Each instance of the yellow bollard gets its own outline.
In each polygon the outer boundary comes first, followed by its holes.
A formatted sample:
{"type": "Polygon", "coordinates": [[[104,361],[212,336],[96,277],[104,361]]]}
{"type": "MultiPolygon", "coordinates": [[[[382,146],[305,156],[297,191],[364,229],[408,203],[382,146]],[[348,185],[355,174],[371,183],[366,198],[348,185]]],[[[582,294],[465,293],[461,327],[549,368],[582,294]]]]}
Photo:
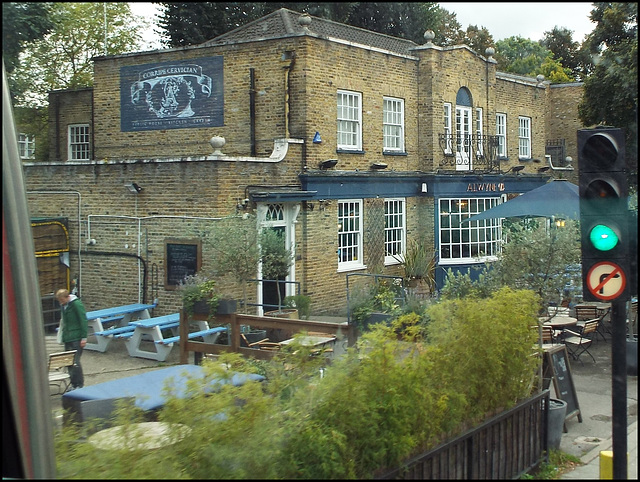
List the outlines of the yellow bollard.
{"type": "MultiPolygon", "coordinates": [[[[602,480],[613,480],[613,451],[600,451],[600,473],[599,478],[602,480]]],[[[627,474],[628,472],[628,452],[627,454],[627,474]]]]}

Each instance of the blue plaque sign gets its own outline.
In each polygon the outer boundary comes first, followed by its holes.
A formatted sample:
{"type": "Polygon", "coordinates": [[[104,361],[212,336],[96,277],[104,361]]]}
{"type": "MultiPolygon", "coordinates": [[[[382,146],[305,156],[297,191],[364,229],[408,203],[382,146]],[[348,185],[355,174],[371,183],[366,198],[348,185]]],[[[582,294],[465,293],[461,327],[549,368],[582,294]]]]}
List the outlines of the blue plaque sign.
{"type": "Polygon", "coordinates": [[[223,56],[122,67],[120,71],[121,117],[121,128],[122,132],[223,126],[224,120],[223,85],[223,56]]]}

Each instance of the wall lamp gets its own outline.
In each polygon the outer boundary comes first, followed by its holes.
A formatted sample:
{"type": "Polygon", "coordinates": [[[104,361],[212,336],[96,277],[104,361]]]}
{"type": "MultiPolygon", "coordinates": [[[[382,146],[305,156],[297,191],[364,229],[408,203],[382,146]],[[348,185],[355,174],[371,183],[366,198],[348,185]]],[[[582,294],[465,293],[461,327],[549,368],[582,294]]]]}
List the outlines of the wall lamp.
{"type": "Polygon", "coordinates": [[[537,169],[538,173],[543,173],[549,170],[551,168],[548,166],[544,166],[537,169]]]}
{"type": "Polygon", "coordinates": [[[332,168],[336,166],[339,160],[335,159],[329,159],[327,160],[321,161],[319,164],[320,169],[324,170],[332,168]]]}
{"type": "Polygon", "coordinates": [[[131,193],[137,194],[139,193],[144,189],[136,183],[134,182],[129,182],[124,184],[124,186],[128,188],[131,193]]]}
{"type": "Polygon", "coordinates": [[[380,162],[376,162],[372,164],[371,165],[371,169],[376,170],[380,170],[385,169],[389,166],[385,163],[380,162]]]}
{"type": "Polygon", "coordinates": [[[557,167],[552,164],[551,155],[545,155],[545,157],[548,161],[550,168],[555,171],[557,170],[566,171],[573,171],[574,169],[571,163],[574,160],[569,156],[568,155],[565,159],[567,165],[563,167],[557,167]]]}

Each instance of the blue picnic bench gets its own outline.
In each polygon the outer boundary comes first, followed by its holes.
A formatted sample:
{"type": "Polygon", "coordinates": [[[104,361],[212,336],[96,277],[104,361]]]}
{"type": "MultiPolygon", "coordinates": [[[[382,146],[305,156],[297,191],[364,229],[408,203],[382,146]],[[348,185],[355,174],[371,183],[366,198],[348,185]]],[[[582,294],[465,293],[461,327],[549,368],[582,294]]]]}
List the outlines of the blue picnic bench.
{"type": "Polygon", "coordinates": [[[112,338],[98,335],[97,334],[105,331],[105,324],[113,325],[115,323],[115,327],[127,327],[130,321],[140,319],[147,319],[151,317],[149,310],[154,309],[157,305],[157,300],[150,304],[142,303],[137,303],[119,306],[87,312],[88,326],[88,336],[94,335],[96,342],[87,342],[85,349],[105,352],[112,338]]]}
{"type": "MultiPolygon", "coordinates": [[[[117,338],[124,339],[128,351],[131,356],[151,359],[159,361],[165,361],[173,348],[174,343],[180,340],[178,333],[180,321],[180,313],[173,314],[144,320],[130,322],[130,326],[134,326],[133,330],[123,331],[114,335],[117,338]],[[148,340],[155,342],[152,344],[153,350],[143,349],[140,342],[148,340]],[[172,329],[173,336],[166,339],[161,331],[172,329]]],[[[194,322],[197,326],[199,330],[189,334],[189,339],[203,337],[204,341],[208,343],[215,343],[220,333],[228,328],[222,328],[222,327],[210,328],[207,321],[199,320],[194,322]]]]}

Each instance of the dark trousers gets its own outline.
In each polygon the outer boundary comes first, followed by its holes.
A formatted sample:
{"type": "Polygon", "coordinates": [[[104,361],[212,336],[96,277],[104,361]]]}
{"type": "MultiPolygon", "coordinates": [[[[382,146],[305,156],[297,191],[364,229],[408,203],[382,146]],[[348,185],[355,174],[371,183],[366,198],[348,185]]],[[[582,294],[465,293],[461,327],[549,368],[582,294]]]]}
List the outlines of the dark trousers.
{"type": "Polygon", "coordinates": [[[75,356],[74,361],[74,365],[69,368],[70,380],[71,384],[73,388],[80,388],[84,386],[84,377],[82,368],[80,362],[80,360],[83,350],[81,346],[81,340],[65,342],[65,351],[73,350],[77,350],[75,356]]]}

